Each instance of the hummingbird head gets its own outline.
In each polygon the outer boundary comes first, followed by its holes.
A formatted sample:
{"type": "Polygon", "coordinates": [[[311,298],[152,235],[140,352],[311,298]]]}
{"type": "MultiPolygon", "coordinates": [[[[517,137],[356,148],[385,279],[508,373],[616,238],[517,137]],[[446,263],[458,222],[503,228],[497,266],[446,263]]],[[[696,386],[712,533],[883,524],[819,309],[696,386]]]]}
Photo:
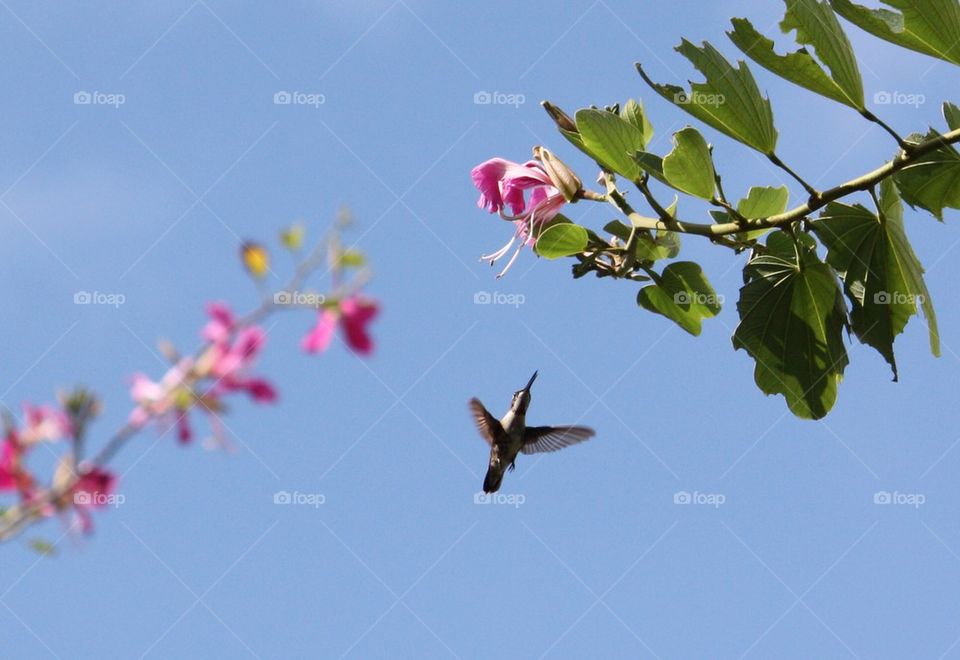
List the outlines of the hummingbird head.
{"type": "Polygon", "coordinates": [[[525,414],[530,403],[531,399],[530,389],[538,374],[536,370],[524,388],[515,392],[511,404],[511,410],[517,414],[525,414]]]}

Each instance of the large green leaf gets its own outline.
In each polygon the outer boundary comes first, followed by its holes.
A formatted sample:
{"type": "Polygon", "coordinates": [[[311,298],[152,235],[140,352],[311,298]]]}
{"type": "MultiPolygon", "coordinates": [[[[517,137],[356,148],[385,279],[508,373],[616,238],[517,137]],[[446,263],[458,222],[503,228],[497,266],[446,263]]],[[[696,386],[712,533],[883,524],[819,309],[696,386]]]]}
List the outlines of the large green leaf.
{"type": "Polygon", "coordinates": [[[640,306],[652,312],[660,314],[673,321],[692,335],[699,335],[701,331],[701,322],[703,318],[716,316],[719,312],[721,300],[707,280],[700,266],[693,262],[676,262],[667,266],[654,284],[646,286],[639,291],[637,301],[640,306]]]}
{"type": "Polygon", "coordinates": [[[773,41],[756,31],[747,19],[732,18],[734,30],[727,35],[745,54],[762,66],[782,77],[819,94],[859,110],[865,108],[862,81],[853,50],[834,13],[826,2],[815,0],[787,0],[786,16],[780,25],[783,32],[795,30],[797,43],[813,46],[818,59],[829,69],[829,75],[805,48],[786,55],[775,53],[773,41]]]}
{"type": "Polygon", "coordinates": [[[768,237],[765,251],[750,260],[744,270],[745,284],[741,289],[737,307],[741,319],[733,337],[733,347],[745,349],[756,362],[754,375],[757,386],[766,394],[783,394],[792,413],[801,418],[820,419],[828,413],[836,401],[838,386],[848,361],[842,335],[848,321],[843,299],[835,273],[817,257],[815,241],[808,234],[800,233],[796,242],[784,231],[776,231],[768,237]]]}
{"type": "Polygon", "coordinates": [[[854,3],[849,0],[830,0],[831,5],[836,12],[862,29],[876,36],[901,46],[960,65],[960,4],[955,0],[883,0],[884,4],[901,10],[902,14],[886,9],[871,9],[854,3]]]}
{"type": "MultiPolygon", "coordinates": [[[[944,145],[938,149],[923,156],[915,162],[896,173],[894,179],[905,201],[914,207],[925,208],[942,221],[944,208],[960,209],[960,154],[952,145],[944,145]]],[[[939,137],[939,133],[932,129],[923,139],[928,140],[939,137]]]]}
{"type": "Polygon", "coordinates": [[[923,269],[905,234],[902,217],[903,207],[895,186],[889,178],[881,186],[881,211],[877,215],[858,204],[852,206],[836,202],[829,203],[812,228],[828,250],[827,261],[840,275],[851,306],[852,328],[860,340],[876,349],[890,365],[896,381],[898,374],[893,345],[895,339],[903,330],[911,316],[917,313],[918,305],[922,305],[928,321],[931,349],[936,355],[940,349],[935,314],[923,276],[923,269]]]}
{"type": "Polygon", "coordinates": [[[701,134],[694,128],[689,126],[674,134],[673,139],[674,149],[662,159],[663,174],[669,185],[678,190],[703,199],[709,200],[714,197],[715,183],[715,171],[709,146],[701,134]]]}
{"type": "Polygon", "coordinates": [[[765,154],[774,154],[777,138],[777,132],[774,126],[772,110],[768,99],[762,96],[748,67],[741,61],[735,69],[708,41],[700,48],[684,39],[676,50],[685,56],[705,77],[705,83],[691,83],[691,91],[687,92],[681,87],[653,82],[638,63],[637,69],[649,86],[666,99],[712,127],[741,142],[765,154]]]}
{"type": "Polygon", "coordinates": [[[577,111],[575,119],[582,143],[586,152],[604,168],[621,175],[630,180],[636,180],[642,171],[632,156],[638,151],[643,151],[645,144],[644,132],[636,124],[616,114],[602,110],[588,108],[577,111]]]}
{"type": "Polygon", "coordinates": [[[554,259],[569,256],[583,252],[588,243],[588,234],[585,228],[569,222],[560,222],[547,227],[537,239],[535,249],[538,254],[549,259],[554,259]]]}

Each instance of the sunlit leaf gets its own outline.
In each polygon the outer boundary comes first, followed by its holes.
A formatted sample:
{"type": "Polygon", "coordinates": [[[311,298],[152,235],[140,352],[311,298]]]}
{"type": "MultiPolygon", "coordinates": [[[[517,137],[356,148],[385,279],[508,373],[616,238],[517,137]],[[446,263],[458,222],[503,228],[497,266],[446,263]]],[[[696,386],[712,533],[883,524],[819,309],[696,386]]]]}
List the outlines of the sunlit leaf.
{"type": "Polygon", "coordinates": [[[737,307],[741,320],[733,336],[733,347],[745,349],[756,362],[754,374],[756,384],[765,394],[783,394],[791,412],[800,418],[817,419],[824,417],[835,404],[839,384],[848,360],[841,332],[847,325],[847,314],[836,276],[830,267],[818,259],[815,242],[809,235],[800,233],[795,241],[787,232],[777,231],[769,235],[764,252],[753,257],[744,269],[745,284],[741,289],[737,307]]]}
{"type": "Polygon", "coordinates": [[[541,256],[551,259],[569,256],[583,252],[588,243],[588,235],[586,229],[578,225],[567,222],[561,222],[549,226],[538,238],[535,245],[536,252],[541,256]]]}
{"type": "Polygon", "coordinates": [[[829,0],[834,11],[862,29],[876,36],[901,46],[960,65],[960,50],[957,46],[960,41],[960,4],[955,0],[883,0],[884,4],[899,9],[902,13],[883,8],[871,9],[847,0],[829,0]]]}
{"type": "Polygon", "coordinates": [[[865,108],[862,81],[853,50],[833,11],[827,3],[816,0],[787,0],[787,10],[780,27],[784,33],[795,30],[797,43],[812,46],[819,62],[804,47],[785,56],[775,53],[773,41],[756,31],[748,19],[732,18],[734,30],[727,35],[749,57],[772,72],[807,89],[859,110],[865,108]]]}
{"type": "Polygon", "coordinates": [[[685,56],[705,77],[705,83],[692,82],[689,92],[678,86],[654,83],[638,63],[637,68],[644,81],[663,97],[707,124],[733,138],[765,154],[774,154],[777,138],[777,132],[774,126],[772,110],[768,99],[762,96],[747,65],[740,61],[735,69],[709,42],[704,42],[703,47],[698,47],[684,39],[676,50],[685,56]]]}
{"type": "Polygon", "coordinates": [[[687,127],[673,135],[674,149],[662,159],[663,175],[671,186],[678,190],[706,200],[713,199],[715,186],[715,172],[709,146],[704,138],[695,128],[687,127]]]}
{"type": "MultiPolygon", "coordinates": [[[[755,219],[766,218],[783,213],[786,209],[789,198],[789,189],[785,186],[775,187],[750,187],[747,196],[739,201],[737,205],[737,211],[744,217],[748,219],[755,219]]],[[[739,233],[735,236],[740,240],[753,240],[768,233],[772,229],[759,229],[739,233]]]]}
{"type": "Polygon", "coordinates": [[[633,157],[634,152],[643,150],[645,143],[644,133],[633,123],[616,114],[602,110],[590,109],[581,109],[576,113],[575,120],[585,151],[595,159],[601,166],[630,180],[634,180],[639,177],[641,171],[633,157]]]}
{"type": "Polygon", "coordinates": [[[620,116],[625,120],[637,127],[642,133],[645,144],[649,144],[653,138],[654,134],[654,130],[648,118],[642,103],[629,98],[621,109],[620,116]]]}

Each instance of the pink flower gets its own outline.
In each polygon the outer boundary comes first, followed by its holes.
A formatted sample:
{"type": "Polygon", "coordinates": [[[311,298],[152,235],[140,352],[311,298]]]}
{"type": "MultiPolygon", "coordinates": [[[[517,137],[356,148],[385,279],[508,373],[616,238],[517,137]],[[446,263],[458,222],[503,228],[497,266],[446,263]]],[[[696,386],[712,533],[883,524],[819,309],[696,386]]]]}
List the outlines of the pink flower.
{"type": "Polygon", "coordinates": [[[236,391],[245,391],[255,402],[274,402],[277,397],[275,390],[269,382],[261,378],[247,376],[246,372],[253,363],[265,342],[265,332],[257,326],[242,329],[231,344],[218,344],[213,347],[214,355],[209,371],[216,382],[208,394],[215,398],[224,393],[236,391]]]}
{"type": "Polygon", "coordinates": [[[186,409],[181,410],[180,402],[190,400],[191,391],[186,382],[193,370],[194,364],[192,359],[184,358],[166,372],[159,382],[154,382],[142,373],[133,374],[130,392],[132,400],[138,405],[130,414],[129,421],[134,427],[141,428],[152,419],[157,419],[166,429],[175,423],[178,427],[178,436],[181,442],[189,441],[191,435],[186,419],[186,409]]]}
{"type": "Polygon", "coordinates": [[[357,295],[341,300],[337,308],[326,307],[319,314],[316,325],[303,339],[301,344],[304,351],[311,353],[322,352],[328,349],[337,325],[341,325],[347,345],[358,354],[369,355],[374,347],[374,343],[368,332],[367,326],[375,319],[379,312],[379,304],[374,300],[357,295]]]}
{"type": "Polygon", "coordinates": [[[540,228],[555,217],[566,201],[541,164],[535,160],[520,164],[500,158],[493,158],[475,167],[470,173],[474,183],[480,193],[477,205],[516,224],[516,233],[506,245],[496,252],[480,257],[493,263],[506,255],[518,237],[522,240],[506,266],[496,277],[501,277],[509,270],[524,245],[533,245],[540,228]],[[508,206],[512,214],[503,212],[508,206]]]}
{"type": "Polygon", "coordinates": [[[72,435],[72,425],[68,416],[61,410],[49,405],[34,406],[28,403],[23,403],[23,409],[25,420],[24,427],[19,435],[21,441],[25,444],[30,445],[40,442],[53,442],[72,435]]]}
{"type": "Polygon", "coordinates": [[[80,524],[81,531],[85,533],[91,532],[93,528],[91,510],[104,507],[109,501],[108,496],[113,493],[117,480],[114,474],[99,467],[93,467],[82,474],[70,491],[70,500],[74,511],[80,524]]]}

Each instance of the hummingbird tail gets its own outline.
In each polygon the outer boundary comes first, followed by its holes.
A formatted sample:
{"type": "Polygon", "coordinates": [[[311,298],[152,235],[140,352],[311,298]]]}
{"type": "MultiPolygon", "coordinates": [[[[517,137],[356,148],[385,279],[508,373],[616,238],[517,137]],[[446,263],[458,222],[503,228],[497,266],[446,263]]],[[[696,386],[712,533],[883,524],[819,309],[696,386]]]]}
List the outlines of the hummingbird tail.
{"type": "Polygon", "coordinates": [[[500,488],[503,477],[503,471],[495,468],[492,466],[489,467],[484,481],[483,487],[484,493],[494,493],[500,488]]]}

